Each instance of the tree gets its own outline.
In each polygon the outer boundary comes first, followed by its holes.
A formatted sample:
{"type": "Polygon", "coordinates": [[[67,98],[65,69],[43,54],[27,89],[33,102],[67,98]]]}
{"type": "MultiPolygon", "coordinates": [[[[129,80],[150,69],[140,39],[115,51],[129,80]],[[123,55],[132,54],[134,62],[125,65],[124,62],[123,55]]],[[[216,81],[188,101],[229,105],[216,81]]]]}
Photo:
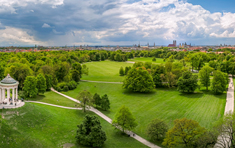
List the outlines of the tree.
{"type": "Polygon", "coordinates": [[[130,66],[128,67],[127,65],[125,68],[125,75],[127,75],[128,71],[132,68],[130,66]]]}
{"type": "Polygon", "coordinates": [[[43,74],[40,73],[37,77],[37,85],[38,93],[40,93],[44,94],[44,92],[45,92],[47,88],[45,76],[44,78],[43,74]]]}
{"type": "Polygon", "coordinates": [[[161,139],[159,138],[164,138],[166,133],[168,129],[168,125],[162,120],[158,119],[153,119],[155,120],[152,120],[149,124],[147,128],[147,135],[154,141],[161,139]]]}
{"type": "Polygon", "coordinates": [[[206,130],[202,127],[196,121],[184,118],[182,119],[176,119],[174,122],[174,127],[171,129],[166,133],[166,137],[164,140],[163,145],[168,147],[184,145],[187,147],[195,147],[197,143],[198,138],[205,133],[206,130]]]}
{"type": "Polygon", "coordinates": [[[128,108],[124,106],[122,106],[118,111],[115,116],[115,118],[112,122],[113,125],[115,126],[119,126],[122,128],[123,134],[125,130],[131,130],[133,129],[138,125],[129,109],[130,108],[128,108]]]}
{"type": "Polygon", "coordinates": [[[25,82],[24,80],[24,85],[23,89],[25,93],[25,96],[30,97],[31,97],[31,98],[36,96],[38,93],[37,85],[37,81],[36,77],[32,76],[27,76],[25,82]]]}
{"type": "Polygon", "coordinates": [[[46,83],[46,90],[50,90],[52,86],[52,76],[48,74],[45,75],[46,83]]]}
{"type": "Polygon", "coordinates": [[[99,94],[95,93],[93,97],[93,101],[96,106],[100,106],[101,104],[101,99],[99,94]]]}
{"type": "Polygon", "coordinates": [[[101,103],[101,108],[104,110],[106,110],[110,109],[110,104],[107,94],[104,94],[106,95],[102,96],[101,103]]]}
{"type": "Polygon", "coordinates": [[[84,118],[83,122],[79,125],[77,125],[78,129],[77,130],[77,134],[76,136],[77,142],[83,145],[88,146],[97,147],[101,147],[103,145],[107,138],[105,133],[102,129],[102,127],[98,118],[99,117],[87,115],[84,118]]]}
{"type": "Polygon", "coordinates": [[[76,69],[72,70],[71,71],[72,75],[72,79],[76,82],[79,82],[81,77],[81,75],[78,70],[74,70],[76,69]]]}
{"type": "Polygon", "coordinates": [[[171,72],[167,72],[165,75],[163,74],[160,75],[161,81],[166,83],[164,84],[169,87],[174,87],[176,84],[176,75],[175,75],[171,72]]]}
{"type": "Polygon", "coordinates": [[[85,112],[87,111],[85,110],[90,108],[90,105],[92,105],[92,95],[89,91],[85,90],[83,90],[83,92],[82,90],[77,98],[81,101],[81,104],[83,108],[83,112],[85,112]]]}
{"type": "Polygon", "coordinates": [[[220,139],[216,142],[218,143],[216,143],[218,147],[226,148],[229,147],[235,147],[235,113],[231,113],[231,112],[227,114],[217,123],[217,124],[214,128],[217,133],[220,137],[220,139]],[[228,147],[228,143],[230,144],[228,147]]]}
{"type": "Polygon", "coordinates": [[[235,62],[231,62],[230,67],[229,65],[230,73],[232,74],[232,78],[235,74],[235,62]]]}
{"type": "Polygon", "coordinates": [[[156,58],[155,57],[151,60],[154,62],[156,62],[156,58]]]}
{"type": "Polygon", "coordinates": [[[123,67],[121,67],[119,71],[119,75],[122,76],[124,76],[125,73],[123,67]]]}
{"type": "Polygon", "coordinates": [[[153,90],[154,86],[153,78],[151,76],[148,72],[149,71],[142,69],[144,68],[132,68],[128,73],[123,83],[123,88],[136,92],[151,92],[153,90]]]}
{"type": "Polygon", "coordinates": [[[226,91],[226,86],[228,82],[228,76],[227,74],[222,72],[218,70],[216,71],[214,71],[213,74],[212,86],[212,90],[215,94],[224,93],[222,92],[226,91]]]}
{"type": "Polygon", "coordinates": [[[204,66],[199,72],[199,78],[202,85],[206,87],[206,88],[208,92],[208,88],[210,85],[210,75],[213,70],[214,69],[208,66],[204,66]]]}
{"type": "Polygon", "coordinates": [[[184,71],[186,72],[183,72],[182,77],[179,78],[177,83],[178,87],[178,91],[185,92],[194,92],[198,85],[197,82],[198,82],[197,77],[197,75],[193,75],[192,72],[188,71],[184,71]]]}
{"type": "Polygon", "coordinates": [[[2,80],[4,77],[4,73],[5,69],[3,65],[1,63],[0,65],[0,79],[2,80]]]}

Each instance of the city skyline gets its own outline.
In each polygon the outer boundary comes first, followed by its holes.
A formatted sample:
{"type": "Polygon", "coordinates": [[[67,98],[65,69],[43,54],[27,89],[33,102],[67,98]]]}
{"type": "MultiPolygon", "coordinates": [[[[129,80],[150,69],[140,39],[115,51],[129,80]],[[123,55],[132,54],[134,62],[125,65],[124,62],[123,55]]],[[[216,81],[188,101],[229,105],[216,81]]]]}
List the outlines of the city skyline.
{"type": "Polygon", "coordinates": [[[13,0],[9,2],[6,0],[0,1],[0,46],[31,46],[36,44],[45,46],[84,45],[132,45],[141,42],[143,46],[148,43],[151,45],[164,45],[166,46],[176,39],[178,43],[186,42],[195,45],[218,45],[222,44],[235,45],[235,5],[233,1],[229,0],[225,1],[217,0],[213,1],[209,0],[207,2],[200,0],[187,0],[182,1],[176,0],[104,0],[100,1],[92,0],[37,0],[20,0],[13,0]]]}

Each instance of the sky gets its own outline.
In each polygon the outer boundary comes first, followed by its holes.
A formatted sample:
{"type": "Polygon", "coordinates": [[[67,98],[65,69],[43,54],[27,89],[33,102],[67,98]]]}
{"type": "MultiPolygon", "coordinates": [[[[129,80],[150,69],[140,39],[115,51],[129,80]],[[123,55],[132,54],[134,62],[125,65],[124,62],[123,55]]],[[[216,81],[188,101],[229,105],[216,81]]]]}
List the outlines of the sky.
{"type": "Polygon", "coordinates": [[[177,40],[177,44],[185,42],[195,45],[218,45],[220,44],[235,45],[235,4],[234,0],[9,0],[0,0],[0,46],[32,46],[36,45],[47,46],[52,46],[107,45],[131,45],[140,43],[144,45],[148,43],[151,45],[167,45],[173,42],[173,40],[177,40]]]}

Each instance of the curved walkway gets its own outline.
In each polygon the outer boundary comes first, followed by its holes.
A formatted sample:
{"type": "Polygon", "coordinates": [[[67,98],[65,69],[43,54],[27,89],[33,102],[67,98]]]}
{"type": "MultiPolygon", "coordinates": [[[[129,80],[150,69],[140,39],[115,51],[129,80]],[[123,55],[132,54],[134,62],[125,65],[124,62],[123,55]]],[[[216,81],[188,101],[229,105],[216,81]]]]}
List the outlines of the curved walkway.
{"type": "MultiPolygon", "coordinates": [[[[160,148],[160,147],[154,144],[139,136],[135,134],[135,136],[133,136],[133,132],[132,131],[129,131],[125,133],[132,135],[130,136],[132,137],[145,145],[152,148],[160,148]]],[[[111,119],[98,110],[92,107],[89,110],[93,112],[105,120],[111,124],[112,123],[112,119],[111,119]]],[[[59,94],[75,102],[79,103],[81,102],[73,98],[63,94],[57,91],[52,88],[51,89],[51,90],[58,94],[59,94]]],[[[55,106],[57,106],[56,104],[55,106]]]]}
{"type": "Polygon", "coordinates": [[[68,107],[56,105],[42,102],[34,101],[24,101],[27,102],[35,103],[42,104],[50,106],[52,106],[60,108],[69,109],[78,110],[82,110],[82,108],[78,108],[68,107]]]}

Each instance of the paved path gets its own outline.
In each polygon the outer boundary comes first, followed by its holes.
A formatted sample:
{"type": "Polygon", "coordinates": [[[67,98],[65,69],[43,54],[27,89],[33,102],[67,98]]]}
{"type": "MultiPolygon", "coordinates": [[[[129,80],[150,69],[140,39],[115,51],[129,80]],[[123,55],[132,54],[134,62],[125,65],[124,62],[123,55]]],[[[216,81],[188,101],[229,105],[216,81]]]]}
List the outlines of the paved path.
{"type": "MultiPolygon", "coordinates": [[[[125,133],[132,135],[130,136],[142,143],[152,148],[160,148],[160,147],[150,142],[139,136],[135,134],[135,136],[133,136],[133,132],[132,131],[128,131],[125,133]]],[[[92,107],[91,106],[89,110],[95,113],[102,118],[111,124],[112,123],[112,119],[111,119],[98,110],[92,107]]],[[[51,89],[51,90],[58,94],[59,94],[75,102],[79,103],[81,102],[73,98],[63,94],[57,91],[52,88],[51,89]]]]}
{"type": "Polygon", "coordinates": [[[233,80],[230,76],[229,80],[230,79],[229,85],[228,89],[227,94],[226,104],[224,114],[225,115],[230,112],[233,112],[234,110],[234,89],[233,80]]]}
{"type": "Polygon", "coordinates": [[[27,102],[35,103],[42,104],[50,106],[52,106],[60,108],[69,109],[78,110],[82,110],[82,108],[78,108],[68,107],[56,105],[42,102],[34,101],[24,101],[27,102]]]}
{"type": "MultiPolygon", "coordinates": [[[[229,77],[229,82],[227,94],[225,109],[224,114],[225,115],[229,113],[232,113],[234,110],[234,88],[233,81],[232,77],[229,77]]],[[[230,147],[230,139],[229,135],[221,133],[221,134],[218,138],[217,142],[214,147],[215,148],[219,148],[230,147]]]]}

